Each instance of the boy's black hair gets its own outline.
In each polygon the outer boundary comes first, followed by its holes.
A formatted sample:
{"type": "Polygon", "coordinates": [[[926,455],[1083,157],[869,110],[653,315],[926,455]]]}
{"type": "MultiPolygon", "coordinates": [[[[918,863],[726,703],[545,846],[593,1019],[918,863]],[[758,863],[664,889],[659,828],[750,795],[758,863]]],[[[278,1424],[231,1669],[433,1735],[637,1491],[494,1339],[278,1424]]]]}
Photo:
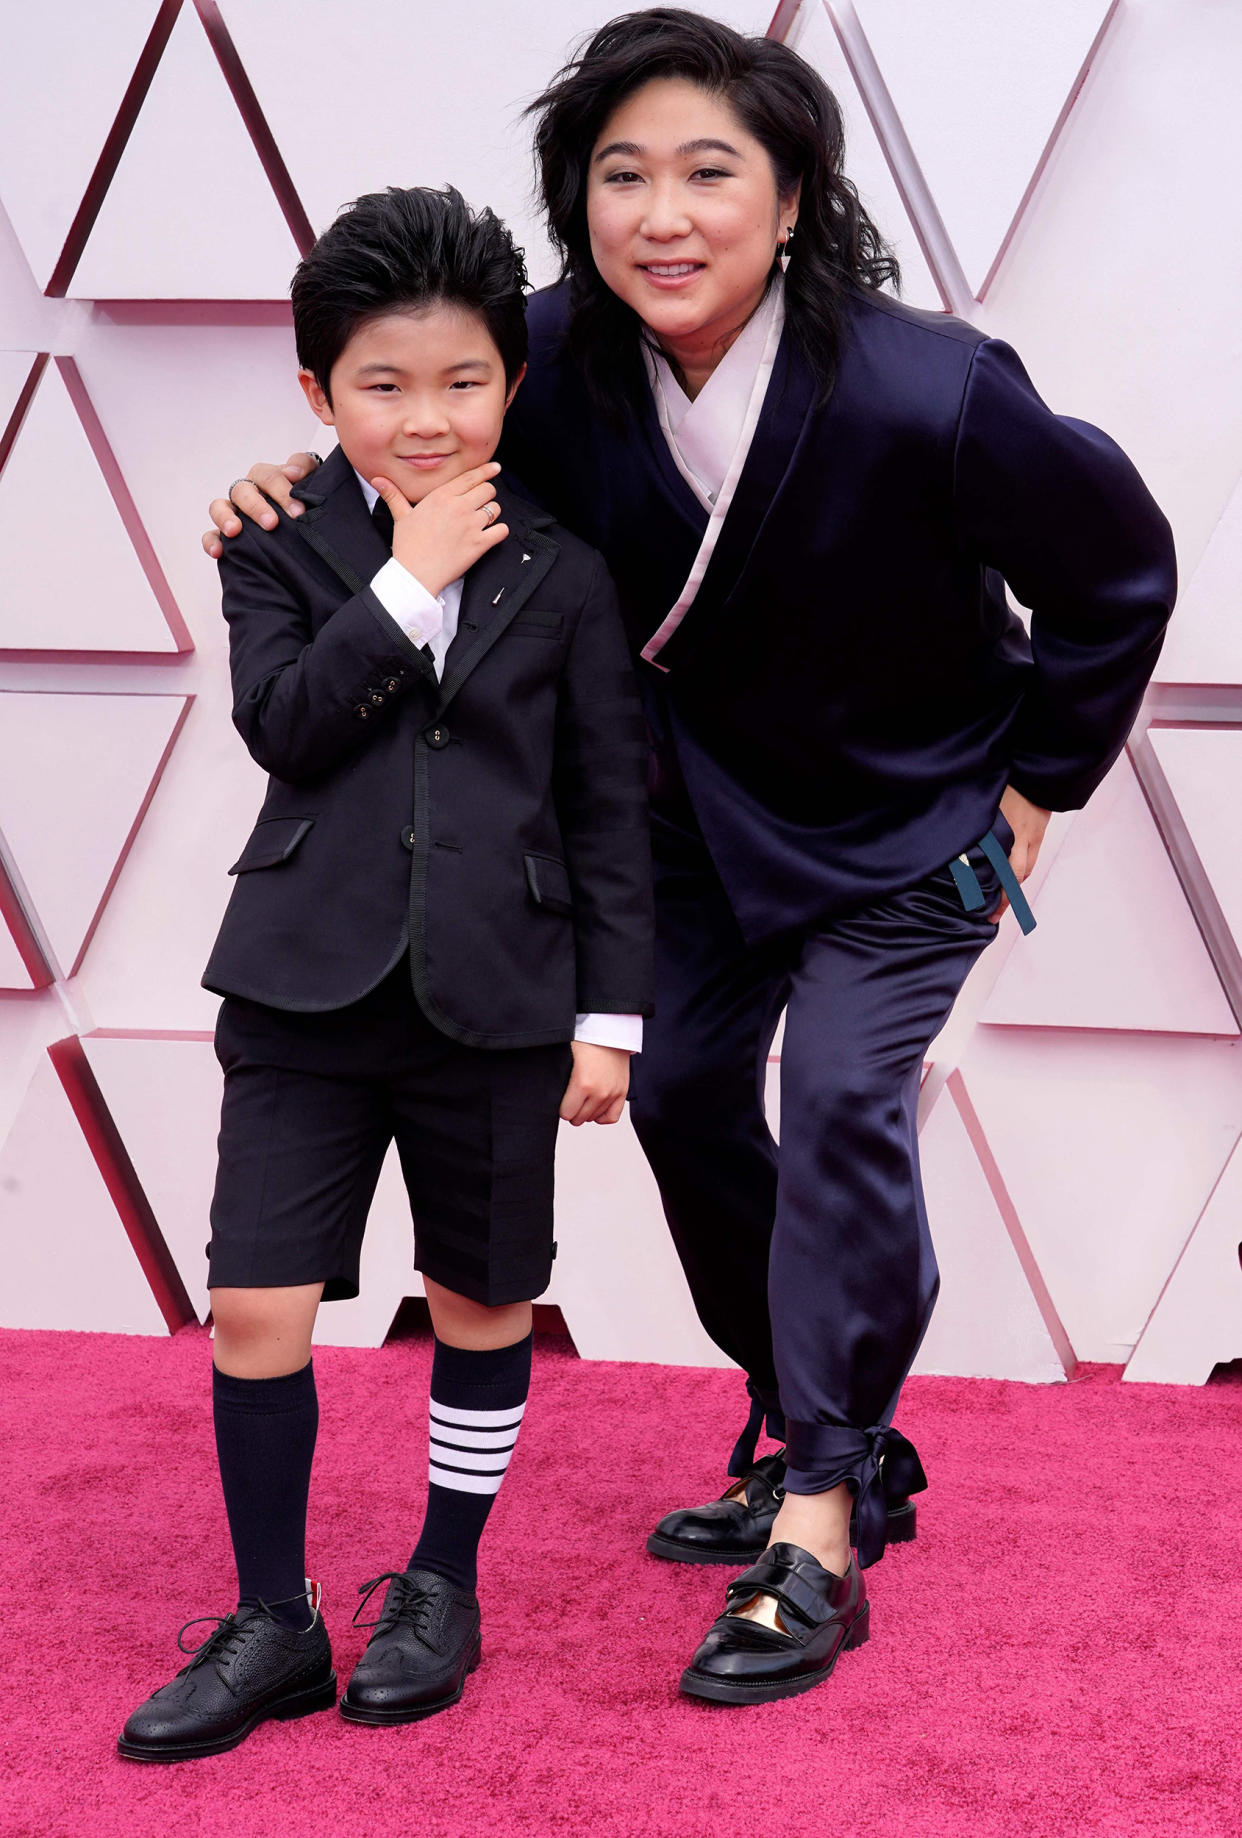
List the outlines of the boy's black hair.
{"type": "Polygon", "coordinates": [[[474,212],[454,187],[417,187],[367,194],[347,205],[294,271],[291,294],[298,360],[330,397],[329,374],[351,337],[368,321],[386,313],[446,303],[474,312],[484,321],[503,361],[507,385],[511,388],[527,356],[525,301],[528,284],[524,257],[505,225],[488,207],[474,212]]]}

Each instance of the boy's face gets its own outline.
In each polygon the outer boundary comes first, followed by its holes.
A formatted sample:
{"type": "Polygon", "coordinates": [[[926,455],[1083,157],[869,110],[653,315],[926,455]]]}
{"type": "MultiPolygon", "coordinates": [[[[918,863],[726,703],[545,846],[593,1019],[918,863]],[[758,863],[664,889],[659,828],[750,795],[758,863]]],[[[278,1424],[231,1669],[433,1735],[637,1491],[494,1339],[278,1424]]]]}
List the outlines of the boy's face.
{"type": "Polygon", "coordinates": [[[303,369],[298,376],[313,411],[325,425],[334,427],[347,458],[368,482],[381,476],[394,482],[412,504],[446,482],[490,460],[499,440],[503,417],[522,375],[507,389],[502,358],[483,319],[467,309],[446,303],[415,310],[390,312],[362,325],[347,343],[330,374],[331,402],[310,373],[303,369]]]}

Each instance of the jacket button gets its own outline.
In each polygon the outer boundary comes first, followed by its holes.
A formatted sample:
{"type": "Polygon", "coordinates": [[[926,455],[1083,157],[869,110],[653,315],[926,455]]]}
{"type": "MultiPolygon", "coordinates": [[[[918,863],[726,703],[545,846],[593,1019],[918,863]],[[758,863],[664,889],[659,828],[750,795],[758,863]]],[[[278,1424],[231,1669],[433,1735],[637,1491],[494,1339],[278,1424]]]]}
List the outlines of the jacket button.
{"type": "Polygon", "coordinates": [[[366,704],[361,704],[356,707],[355,712],[356,717],[361,720],[366,720],[370,719],[372,711],[366,704]]]}
{"type": "Polygon", "coordinates": [[[415,833],[412,826],[406,826],[401,833],[401,841],[404,847],[408,850],[413,851],[415,842],[415,833]]]}
{"type": "Polygon", "coordinates": [[[399,687],[399,681],[396,677],[391,677],[385,681],[384,687],[389,694],[395,694],[399,687]]]}
{"type": "Polygon", "coordinates": [[[376,706],[382,705],[384,701],[384,695],[378,692],[372,692],[370,699],[371,703],[376,706]]]}
{"type": "Polygon", "coordinates": [[[428,745],[438,750],[448,745],[450,741],[450,733],[446,726],[437,726],[426,730],[425,735],[428,745]]]}

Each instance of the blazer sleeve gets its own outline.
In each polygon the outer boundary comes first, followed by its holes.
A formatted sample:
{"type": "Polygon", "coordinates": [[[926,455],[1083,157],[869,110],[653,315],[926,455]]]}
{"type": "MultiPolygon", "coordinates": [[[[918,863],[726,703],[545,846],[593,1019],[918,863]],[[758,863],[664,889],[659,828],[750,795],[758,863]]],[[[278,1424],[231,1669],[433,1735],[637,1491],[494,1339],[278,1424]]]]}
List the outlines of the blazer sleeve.
{"type": "Polygon", "coordinates": [[[653,1011],[653,888],[647,805],[647,735],[613,584],[601,558],[595,555],[588,590],[569,646],[558,711],[554,791],[573,899],[578,1012],[650,1015],[653,1011]]]}
{"type": "Polygon", "coordinates": [[[1045,808],[1070,809],[1084,805],[1125,744],[1157,660],[1176,594],[1176,564],[1171,529],[1129,459],[1109,437],[1088,423],[1054,414],[1039,397],[1014,350],[999,340],[984,340],[974,351],[960,416],[955,457],[955,511],[960,539],[986,566],[999,571],[1030,614],[1033,663],[1013,734],[1011,782],[1026,796],[1045,808]]]}
{"type": "Polygon", "coordinates": [[[234,723],[256,763],[279,779],[293,783],[320,775],[368,743],[422,674],[416,650],[368,589],[345,601],[314,634],[306,603],[279,564],[279,533],[245,532],[227,541],[220,563],[223,611],[229,627],[234,723]]]}

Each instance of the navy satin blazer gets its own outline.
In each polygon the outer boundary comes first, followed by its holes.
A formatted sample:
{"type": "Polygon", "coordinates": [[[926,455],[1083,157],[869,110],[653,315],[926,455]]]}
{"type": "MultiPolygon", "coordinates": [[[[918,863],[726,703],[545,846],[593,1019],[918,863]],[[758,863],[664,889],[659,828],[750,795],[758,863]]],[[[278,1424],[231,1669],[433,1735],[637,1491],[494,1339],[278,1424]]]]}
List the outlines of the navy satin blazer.
{"type": "MultiPolygon", "coordinates": [[[[844,330],[837,382],[823,407],[786,327],[765,406],[733,503],[698,597],[659,658],[668,674],[640,665],[655,758],[653,810],[673,812],[682,782],[745,934],[753,940],[836,916],[916,882],[977,840],[990,826],[1006,782],[1054,810],[1082,806],[1122,748],[1155,664],[1176,590],[1170,527],[1125,454],[1099,429],[1048,410],[1010,347],[955,319],[859,292],[844,330]],[[1004,583],[1031,612],[1031,638],[1007,604],[1004,583]]],[[[560,518],[606,556],[636,655],[677,600],[697,550],[707,516],[675,468],[647,397],[622,430],[592,412],[580,376],[562,352],[567,292],[562,284],[530,299],[531,366],[506,423],[504,460],[560,518]]]]}

